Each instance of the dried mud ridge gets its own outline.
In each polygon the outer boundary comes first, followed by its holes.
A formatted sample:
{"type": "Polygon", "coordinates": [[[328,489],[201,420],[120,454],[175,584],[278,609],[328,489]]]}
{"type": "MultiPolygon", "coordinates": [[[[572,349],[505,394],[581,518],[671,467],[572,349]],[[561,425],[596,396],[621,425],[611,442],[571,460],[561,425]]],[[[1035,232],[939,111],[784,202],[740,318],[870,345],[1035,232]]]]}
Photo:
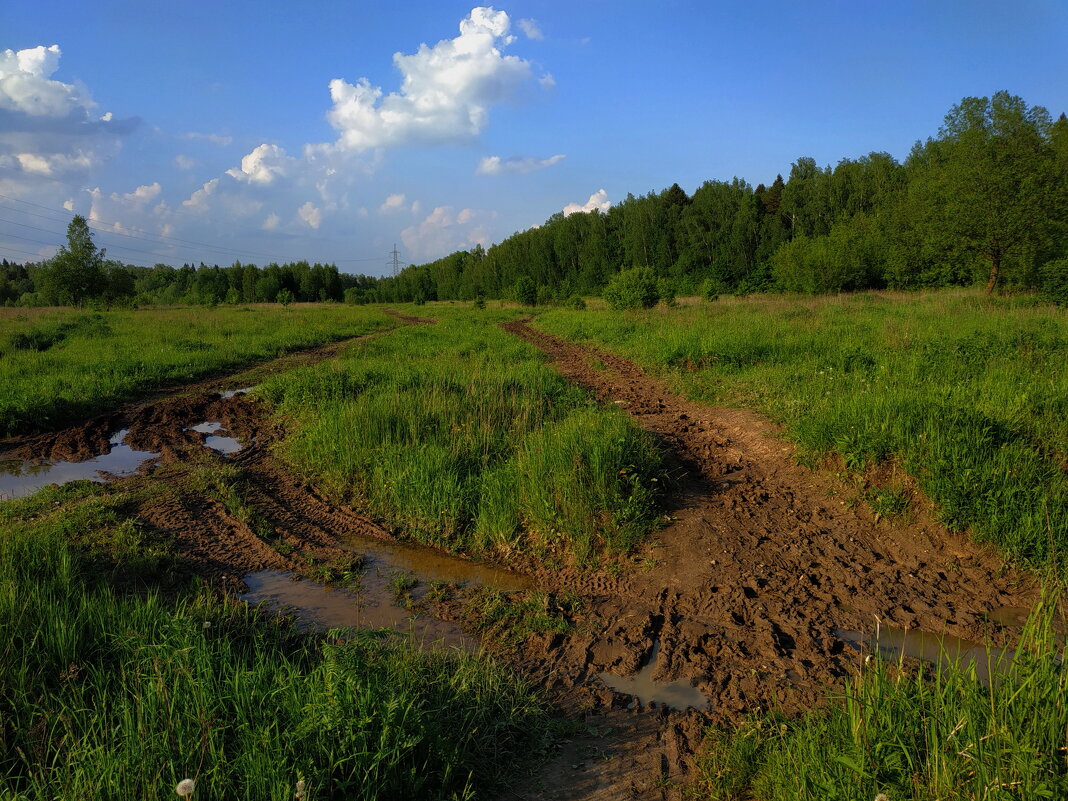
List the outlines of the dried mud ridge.
{"type": "Polygon", "coordinates": [[[659,725],[641,724],[619,739],[615,765],[575,771],[560,766],[571,786],[586,785],[584,793],[573,795],[550,779],[546,790],[520,797],[567,798],[659,797],[651,776],[685,779],[687,756],[704,723],[775,707],[794,714],[823,702],[827,689],[855,671],[864,656],[837,636],[836,631],[872,632],[877,624],[949,634],[967,639],[1003,641],[1010,635],[985,617],[993,608],[1030,606],[1037,594],[1032,581],[1006,568],[997,555],[922,518],[908,525],[879,522],[862,506],[847,508],[831,479],[792,463],[790,449],[770,423],[751,412],[688,403],[629,361],[545,334],[519,321],[502,327],[543,350],[560,373],[631,415],[640,426],[656,434],[684,471],[671,520],[620,579],[590,578],[567,572],[540,576],[544,585],[584,596],[586,612],[572,635],[547,637],[527,644],[523,657],[528,672],[546,676],[549,686],[593,707],[605,704],[616,710],[604,720],[618,728],[629,700],[597,687],[596,673],[631,674],[648,659],[654,640],[661,642],[654,679],[691,681],[712,703],[708,713],[657,712],[659,725]]]}

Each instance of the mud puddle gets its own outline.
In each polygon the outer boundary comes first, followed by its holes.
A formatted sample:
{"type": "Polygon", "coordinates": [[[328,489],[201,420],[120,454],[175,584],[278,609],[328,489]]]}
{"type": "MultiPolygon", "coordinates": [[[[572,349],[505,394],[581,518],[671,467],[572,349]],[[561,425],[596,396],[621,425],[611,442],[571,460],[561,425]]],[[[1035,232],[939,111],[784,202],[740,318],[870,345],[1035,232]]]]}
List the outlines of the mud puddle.
{"type": "Polygon", "coordinates": [[[251,604],[264,603],[270,611],[294,614],[300,628],[311,629],[351,628],[376,629],[391,629],[411,636],[414,642],[422,647],[461,647],[471,650],[477,649],[477,641],[473,643],[465,637],[457,625],[414,613],[396,603],[388,588],[388,580],[376,580],[371,571],[361,579],[359,590],[337,589],[281,571],[265,570],[245,576],[244,581],[250,590],[237,597],[251,604]]]}
{"type": "Polygon", "coordinates": [[[652,702],[679,710],[708,708],[710,704],[703,694],[687,681],[680,679],[668,682],[655,680],[654,676],[657,671],[660,641],[655,639],[648,659],[638,672],[632,676],[624,677],[605,672],[597,674],[600,679],[615,692],[633,697],[639,706],[652,702]]]}
{"type": "Polygon", "coordinates": [[[907,630],[883,627],[874,636],[866,636],[858,632],[848,631],[835,631],[836,636],[859,650],[876,649],[886,658],[897,660],[903,656],[917,659],[946,668],[956,665],[966,670],[974,666],[977,678],[985,684],[989,684],[991,676],[1006,672],[1011,664],[1014,651],[1008,648],[987,647],[979,643],[948,635],[939,635],[921,630],[907,630]]]}
{"type": "Polygon", "coordinates": [[[135,449],[124,443],[129,429],[121,429],[109,438],[107,452],[84,461],[51,461],[37,462],[22,460],[11,460],[0,462],[0,500],[25,497],[50,484],[62,485],[77,480],[87,480],[102,483],[112,478],[132,475],[147,461],[159,457],[161,453],[135,449]]]}
{"type": "Polygon", "coordinates": [[[243,387],[222,391],[219,394],[222,399],[225,400],[232,398],[239,395],[244,395],[252,391],[255,387],[250,386],[248,387],[243,387]]]}
{"type": "Polygon", "coordinates": [[[465,638],[458,625],[421,614],[414,607],[446,585],[471,585],[493,587],[505,591],[518,591],[532,586],[530,578],[488,564],[471,562],[425,548],[349,536],[344,540],[345,546],[364,556],[366,568],[355,588],[337,589],[279,570],[260,570],[243,577],[249,591],[238,596],[253,604],[264,602],[274,611],[287,611],[295,615],[299,624],[309,628],[338,628],[391,629],[411,635],[422,646],[457,646],[475,650],[479,641],[465,638]]]}
{"type": "Polygon", "coordinates": [[[204,446],[224,455],[231,455],[241,450],[243,445],[236,437],[222,436],[217,432],[226,430],[223,423],[218,421],[207,421],[185,429],[199,433],[205,434],[204,446]]]}

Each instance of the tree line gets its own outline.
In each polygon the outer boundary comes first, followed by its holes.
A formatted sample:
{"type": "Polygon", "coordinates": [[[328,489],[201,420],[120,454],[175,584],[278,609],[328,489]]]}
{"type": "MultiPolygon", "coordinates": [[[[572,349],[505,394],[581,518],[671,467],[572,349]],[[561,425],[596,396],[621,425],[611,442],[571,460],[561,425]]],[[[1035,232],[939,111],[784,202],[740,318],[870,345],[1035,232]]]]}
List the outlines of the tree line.
{"type": "Polygon", "coordinates": [[[264,267],[236,262],[227,267],[186,264],[179,268],[163,264],[147,267],[129,265],[107,258],[104,250],[97,248],[85,218],[77,214],[68,226],[67,242],[52,259],[41,263],[17,264],[3,260],[0,264],[0,304],[33,306],[101,304],[111,306],[158,304],[195,304],[336,301],[363,302],[365,293],[375,287],[376,279],[365,276],[343,274],[332,264],[310,264],[306,261],[280,264],[272,263],[264,267]]]}
{"type": "Polygon", "coordinates": [[[531,295],[543,303],[602,292],[614,275],[637,267],[650,272],[667,295],[728,292],[741,294],[771,290],[823,293],[878,288],[917,288],[983,284],[989,293],[999,289],[1033,289],[1064,280],[1068,250],[1068,120],[1063,113],[1055,122],[1046,110],[1003,91],[988,98],[966,98],[950,109],[937,136],[916,144],[902,164],[887,153],[875,153],[822,168],[808,156],[793,163],[789,175],[755,187],[743,179],[705,182],[690,196],[676,183],[664,191],[626,199],[605,212],[555,214],[543,225],[514,235],[486,250],[477,246],[376,281],[375,298],[391,302],[531,295]]]}

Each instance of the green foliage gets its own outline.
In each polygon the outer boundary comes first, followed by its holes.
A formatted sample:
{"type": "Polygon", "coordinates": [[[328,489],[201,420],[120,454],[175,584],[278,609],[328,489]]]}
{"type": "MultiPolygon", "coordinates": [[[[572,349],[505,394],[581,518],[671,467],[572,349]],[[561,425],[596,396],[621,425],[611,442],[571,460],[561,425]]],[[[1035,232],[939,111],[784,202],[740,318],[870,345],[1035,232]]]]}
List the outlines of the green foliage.
{"type": "Polygon", "coordinates": [[[520,304],[528,306],[534,306],[537,302],[537,286],[531,278],[527,276],[522,276],[515,284],[513,288],[513,298],[520,304]]]}
{"type": "MultiPolygon", "coordinates": [[[[785,425],[786,434],[812,463],[837,453],[853,471],[894,460],[936,504],[944,524],[1000,546],[1008,556],[1038,565],[1049,564],[1068,548],[1068,429],[1068,319],[1032,301],[982,300],[975,292],[941,292],[909,297],[870,294],[823,300],[769,298],[745,303],[681,309],[670,317],[654,314],[623,317],[606,311],[568,312],[556,309],[539,318],[539,328],[627,356],[652,370],[664,372],[680,390],[699,401],[753,407],[785,425]]],[[[900,513],[905,499],[892,493],[872,499],[882,513],[900,513]]]]}
{"type": "Polygon", "coordinates": [[[78,305],[101,294],[105,286],[104,251],[98,250],[86,219],[80,215],[75,215],[67,227],[67,242],[37,275],[41,293],[52,303],[59,305],[78,305]]]}
{"type": "Polygon", "coordinates": [[[283,288],[278,293],[275,301],[284,307],[288,307],[293,302],[294,298],[293,294],[289,289],[283,288]]]}
{"type": "Polygon", "coordinates": [[[486,300],[483,294],[479,293],[475,298],[473,302],[473,307],[477,310],[484,310],[486,307],[486,300]]]}
{"type": "Polygon", "coordinates": [[[1068,306],[1068,258],[1050,261],[1044,266],[1041,276],[1041,285],[1043,298],[1062,307],[1068,306]]]}
{"type": "Polygon", "coordinates": [[[702,283],[701,290],[701,294],[704,299],[710,302],[715,302],[725,290],[723,283],[718,278],[708,278],[702,283]]]}
{"type": "Polygon", "coordinates": [[[576,311],[581,311],[586,309],[587,305],[585,301],[581,296],[574,295],[567,299],[564,305],[565,308],[576,311]]]}
{"type": "Polygon", "coordinates": [[[296,307],[283,314],[275,307],[206,309],[193,313],[188,309],[118,311],[90,314],[70,310],[32,314],[0,314],[0,436],[50,429],[91,414],[105,411],[152,388],[185,381],[273,357],[281,350],[292,350],[395,326],[398,321],[376,310],[331,306],[312,309],[296,307]]]}
{"type": "MultiPolygon", "coordinates": [[[[549,724],[544,705],[510,669],[459,651],[424,652],[373,632],[338,632],[329,638],[301,633],[288,624],[205,589],[182,585],[166,593],[119,594],[109,579],[121,566],[101,571],[101,561],[125,558],[108,543],[122,526],[98,499],[68,492],[65,509],[46,508],[31,519],[7,511],[0,526],[0,625],[5,633],[4,658],[0,660],[0,709],[5,747],[0,753],[0,794],[6,798],[171,799],[181,778],[196,778],[196,797],[219,799],[292,799],[297,779],[304,779],[305,797],[318,799],[467,798],[490,791],[504,776],[508,764],[545,749],[549,724]],[[100,545],[77,550],[64,541],[66,530],[98,531],[100,545]]],[[[168,572],[142,565],[145,579],[168,572]]]]}
{"type": "Polygon", "coordinates": [[[654,307],[659,299],[656,280],[651,270],[641,267],[636,267],[619,272],[610,280],[603,293],[603,298],[610,309],[618,311],[654,307]]]}
{"type": "Polygon", "coordinates": [[[700,795],[712,799],[757,797],[769,801],[870,801],[883,793],[887,798],[927,801],[950,798],[1056,799],[1068,796],[1068,777],[1064,756],[1068,726],[1068,650],[1052,628],[1056,613],[1049,602],[1037,608],[1013,654],[1003,657],[992,651],[980,669],[992,667],[997,676],[986,684],[979,680],[977,664],[944,657],[945,664],[915,670],[876,658],[846,687],[845,696],[826,709],[789,722],[770,716],[754,719],[732,731],[712,731],[698,758],[700,795]]]}
{"type": "Polygon", "coordinates": [[[556,554],[579,561],[629,549],[653,525],[661,459],[652,439],[614,408],[599,408],[588,395],[545,366],[539,352],[497,326],[513,313],[436,309],[437,325],[407,327],[351,351],[346,358],[273,378],[260,387],[260,394],[289,419],[295,432],[284,445],[289,458],[339,492],[352,496],[424,543],[473,554],[556,554]]]}

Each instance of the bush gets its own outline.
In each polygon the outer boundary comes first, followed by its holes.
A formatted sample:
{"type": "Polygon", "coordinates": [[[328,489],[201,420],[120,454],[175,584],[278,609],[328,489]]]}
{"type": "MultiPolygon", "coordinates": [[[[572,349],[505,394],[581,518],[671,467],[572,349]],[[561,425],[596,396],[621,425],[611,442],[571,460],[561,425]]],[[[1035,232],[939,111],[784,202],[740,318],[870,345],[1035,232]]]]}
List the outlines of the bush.
{"type": "Polygon", "coordinates": [[[573,296],[569,297],[565,303],[567,309],[578,311],[586,310],[587,306],[583,298],[574,294],[573,296]]]}
{"type": "Polygon", "coordinates": [[[1068,259],[1058,259],[1046,263],[1041,271],[1042,296],[1046,300],[1062,307],[1068,306],[1068,259]]]}
{"type": "Polygon", "coordinates": [[[676,284],[672,279],[662,278],[657,281],[657,289],[659,297],[668,307],[673,307],[677,306],[676,298],[677,296],[676,284]]]}
{"type": "Polygon", "coordinates": [[[527,276],[522,276],[516,282],[513,289],[513,294],[516,301],[522,305],[533,306],[537,304],[537,287],[532,279],[527,276]]]}
{"type": "Polygon", "coordinates": [[[473,307],[478,310],[484,310],[486,307],[486,301],[484,296],[482,293],[478,293],[475,298],[473,302],[473,307]]]}
{"type": "Polygon", "coordinates": [[[610,280],[603,293],[603,299],[612,310],[621,310],[654,307],[659,299],[656,281],[650,268],[637,267],[628,270],[624,270],[617,274],[610,280]]]}
{"type": "Polygon", "coordinates": [[[715,302],[726,289],[723,283],[717,278],[710,278],[703,282],[701,289],[701,294],[708,302],[715,302]]]}

